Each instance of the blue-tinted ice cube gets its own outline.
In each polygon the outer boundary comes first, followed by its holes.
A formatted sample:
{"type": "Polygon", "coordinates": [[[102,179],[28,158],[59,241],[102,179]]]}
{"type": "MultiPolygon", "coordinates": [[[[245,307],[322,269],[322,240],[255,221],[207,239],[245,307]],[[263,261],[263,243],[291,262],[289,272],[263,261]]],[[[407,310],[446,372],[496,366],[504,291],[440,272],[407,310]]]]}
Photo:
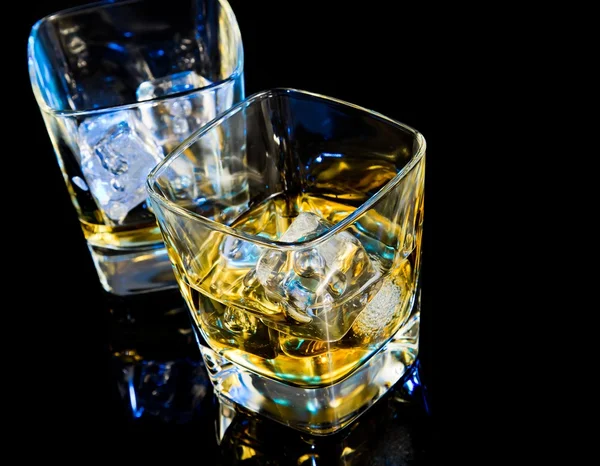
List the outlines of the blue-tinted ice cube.
{"type": "Polygon", "coordinates": [[[211,84],[209,80],[199,75],[193,71],[184,71],[175,74],[144,82],[137,87],[136,96],[138,101],[144,101],[159,97],[205,87],[211,84]]]}
{"type": "MultiPolygon", "coordinates": [[[[200,127],[216,117],[216,90],[207,90],[202,92],[196,92],[183,96],[166,99],[140,106],[143,123],[150,129],[159,144],[166,146],[168,151],[200,127]]],[[[136,92],[137,101],[142,102],[183,92],[202,89],[214,83],[193,71],[184,71],[167,76],[141,83],[136,92]]]]}
{"type": "Polygon", "coordinates": [[[227,236],[221,245],[220,249],[221,255],[227,263],[229,267],[239,268],[254,267],[260,256],[261,252],[259,247],[253,243],[231,236],[227,236]]]}
{"type": "Polygon", "coordinates": [[[151,136],[138,119],[134,110],[124,110],[87,118],[81,123],[78,130],[78,142],[80,153],[82,170],[88,186],[100,209],[114,223],[121,224],[129,212],[146,199],[145,182],[148,173],[164,156],[162,149],[153,141],[151,136]]]}

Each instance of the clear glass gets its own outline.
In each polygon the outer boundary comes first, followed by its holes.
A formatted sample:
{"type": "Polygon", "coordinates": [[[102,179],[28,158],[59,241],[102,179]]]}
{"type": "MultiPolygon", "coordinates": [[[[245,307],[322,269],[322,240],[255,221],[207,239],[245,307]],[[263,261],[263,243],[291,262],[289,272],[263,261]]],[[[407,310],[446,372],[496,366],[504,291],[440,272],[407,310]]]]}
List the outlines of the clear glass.
{"type": "MultiPolygon", "coordinates": [[[[33,26],[28,43],[28,62],[32,88],[41,111],[71,199],[75,208],[101,282],[105,290],[116,295],[126,295],[177,287],[156,220],[146,201],[145,180],[150,170],[190,134],[244,98],[243,71],[243,49],[238,23],[226,0],[173,0],[167,5],[147,0],[127,0],[97,3],[59,12],[42,19],[33,26]]],[[[192,181],[182,176],[177,182],[183,186],[192,181]]]]}
{"type": "Polygon", "coordinates": [[[318,435],[331,434],[349,424],[377,400],[414,365],[418,352],[420,314],[419,283],[424,191],[425,140],[416,130],[376,113],[345,102],[297,90],[275,89],[251,96],[193,135],[149,173],[147,188],[183,296],[191,312],[200,348],[218,397],[225,404],[232,402],[289,426],[318,435]],[[207,173],[183,190],[178,182],[180,174],[207,173]]]}

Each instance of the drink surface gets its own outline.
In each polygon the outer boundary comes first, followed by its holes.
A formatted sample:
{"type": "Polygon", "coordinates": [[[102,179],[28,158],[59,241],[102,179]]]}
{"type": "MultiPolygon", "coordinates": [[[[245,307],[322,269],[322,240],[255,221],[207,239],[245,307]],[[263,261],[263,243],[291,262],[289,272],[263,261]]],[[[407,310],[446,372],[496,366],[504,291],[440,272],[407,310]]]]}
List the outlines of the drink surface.
{"type": "Polygon", "coordinates": [[[85,238],[90,245],[100,248],[118,250],[126,249],[131,247],[138,248],[142,246],[162,245],[162,238],[158,226],[154,220],[136,225],[119,227],[97,224],[92,224],[80,219],[80,222],[85,238]]]}
{"type": "MultiPolygon", "coordinates": [[[[215,231],[203,243],[194,246],[199,251],[191,263],[175,267],[177,278],[196,325],[211,348],[228,359],[254,372],[290,385],[302,387],[321,387],[344,379],[372,356],[412,317],[417,265],[418,238],[407,239],[403,232],[373,209],[369,211],[349,228],[312,247],[289,252],[262,247],[215,231]],[[397,250],[408,243],[410,250],[397,250]]],[[[295,197],[274,196],[255,206],[235,220],[231,227],[249,234],[287,242],[302,241],[318,235],[356,210],[350,201],[341,202],[314,195],[301,194],[295,197]]],[[[409,350],[404,357],[412,359],[415,355],[409,350]]]]}

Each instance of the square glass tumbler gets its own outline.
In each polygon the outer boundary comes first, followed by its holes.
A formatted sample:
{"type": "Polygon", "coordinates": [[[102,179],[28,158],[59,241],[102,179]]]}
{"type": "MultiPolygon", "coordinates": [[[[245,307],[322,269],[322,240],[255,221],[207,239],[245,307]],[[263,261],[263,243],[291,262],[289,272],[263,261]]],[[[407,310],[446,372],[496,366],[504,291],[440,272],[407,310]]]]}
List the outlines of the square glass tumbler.
{"type": "Polygon", "coordinates": [[[197,339],[217,396],[225,405],[234,403],[297,429],[321,436],[338,431],[371,406],[414,365],[418,354],[420,313],[419,282],[424,191],[425,140],[417,131],[377,113],[334,99],[293,89],[275,89],[255,94],[232,108],[193,135],[152,170],[147,181],[150,202],[157,217],[180,288],[192,316],[197,339]],[[211,177],[198,178],[183,191],[178,181],[180,174],[208,165],[218,167],[211,177]]]}
{"type": "MultiPolygon", "coordinates": [[[[243,48],[237,21],[226,0],[171,0],[168,4],[147,0],[126,0],[115,2],[101,2],[59,12],[42,19],[33,26],[28,42],[28,61],[31,84],[53,146],[64,179],[103,288],[110,293],[125,295],[175,288],[176,284],[156,220],[146,201],[145,180],[151,169],[190,134],[244,97],[243,74],[243,48]]],[[[182,174],[176,182],[183,187],[193,181],[182,174]]],[[[215,144],[206,137],[204,143],[215,144]]]]}

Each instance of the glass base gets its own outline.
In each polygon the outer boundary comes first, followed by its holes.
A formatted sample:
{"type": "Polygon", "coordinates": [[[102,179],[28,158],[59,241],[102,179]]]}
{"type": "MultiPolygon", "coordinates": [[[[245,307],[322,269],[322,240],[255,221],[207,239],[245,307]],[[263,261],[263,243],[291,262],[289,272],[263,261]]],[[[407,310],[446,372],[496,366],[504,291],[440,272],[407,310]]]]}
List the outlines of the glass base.
{"type": "Polygon", "coordinates": [[[417,312],[395,335],[384,347],[347,378],[333,385],[317,388],[304,388],[291,386],[256,374],[234,364],[222,357],[205,345],[200,343],[201,352],[216,394],[220,401],[227,405],[234,403],[292,428],[315,435],[328,435],[337,432],[350,424],[385,394],[414,364],[418,351],[419,315],[417,312]]]}
{"type": "Polygon", "coordinates": [[[399,382],[347,429],[342,429],[336,434],[317,437],[291,429],[282,429],[281,425],[238,406],[228,405],[219,399],[217,415],[214,421],[217,442],[220,446],[222,464],[242,466],[258,465],[345,466],[422,465],[441,464],[432,461],[431,419],[427,410],[426,392],[420,376],[420,364],[417,360],[399,382]]]}
{"type": "Polygon", "coordinates": [[[173,272],[165,247],[151,247],[137,250],[133,252],[115,251],[88,245],[95,267],[104,290],[114,295],[125,296],[177,288],[177,284],[173,272]]]}

